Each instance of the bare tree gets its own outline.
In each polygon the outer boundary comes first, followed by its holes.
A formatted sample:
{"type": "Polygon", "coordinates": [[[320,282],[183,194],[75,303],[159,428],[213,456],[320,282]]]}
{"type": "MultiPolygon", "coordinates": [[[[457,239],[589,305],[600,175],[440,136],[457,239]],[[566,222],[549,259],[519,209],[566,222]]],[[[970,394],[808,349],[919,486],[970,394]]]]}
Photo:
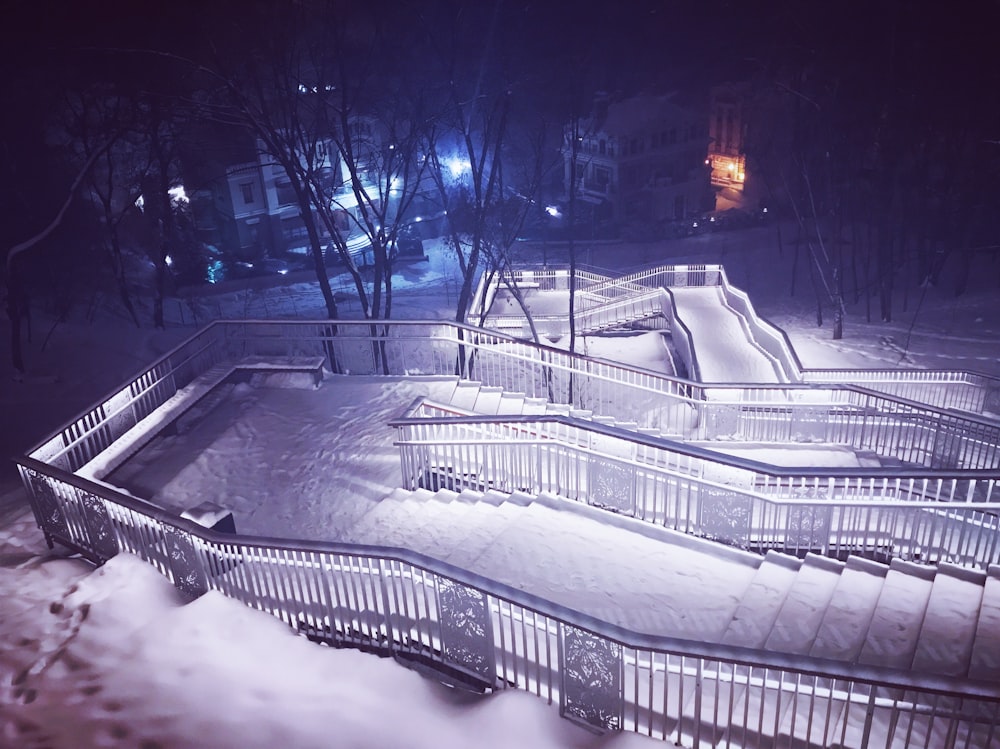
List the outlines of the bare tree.
{"type": "Polygon", "coordinates": [[[122,221],[136,210],[151,166],[148,144],[135,127],[138,102],[113,91],[106,86],[93,86],[67,93],[67,130],[83,160],[88,158],[96,148],[104,148],[103,155],[94,164],[86,181],[86,188],[100,211],[106,235],[107,260],[121,302],[137,327],[140,323],[129,289],[120,229],[122,221]],[[104,147],[110,137],[112,146],[104,147]]]}
{"type": "Polygon", "coordinates": [[[18,265],[19,258],[25,253],[39,245],[55,231],[62,222],[73,200],[93,165],[111,145],[110,141],[93,151],[79,168],[67,191],[65,199],[55,214],[45,227],[30,237],[10,247],[6,254],[5,270],[7,290],[6,308],[10,323],[12,365],[23,376],[25,369],[21,341],[22,320],[27,311],[27,299],[18,265]]]}

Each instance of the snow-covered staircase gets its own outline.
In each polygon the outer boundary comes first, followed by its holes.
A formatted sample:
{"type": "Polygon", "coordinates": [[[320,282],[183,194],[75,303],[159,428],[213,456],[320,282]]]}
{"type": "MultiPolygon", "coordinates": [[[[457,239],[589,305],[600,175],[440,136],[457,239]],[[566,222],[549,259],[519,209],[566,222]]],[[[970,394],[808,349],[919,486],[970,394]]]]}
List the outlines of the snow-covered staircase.
{"type": "MultiPolygon", "coordinates": [[[[521,493],[397,490],[369,511],[346,534],[347,539],[359,543],[408,548],[635,631],[797,656],[822,688],[824,665],[834,661],[879,670],[937,675],[976,682],[1000,679],[1000,566],[983,573],[943,563],[938,568],[898,562],[886,565],[854,557],[842,562],[814,555],[800,559],[773,552],[762,557],[729,549],[546,495],[535,497],[521,493]]],[[[724,678],[702,680],[699,700],[690,674],[665,673],[655,676],[681,698],[666,701],[669,723],[691,727],[700,705],[701,746],[738,745],[751,734],[768,746],[775,737],[793,738],[804,746],[857,745],[866,730],[872,746],[893,746],[907,734],[933,729],[931,710],[925,719],[865,727],[865,704],[818,691],[807,700],[794,689],[767,709],[764,724],[744,725],[744,716],[760,716],[760,691],[748,690],[749,667],[731,666],[724,678]]],[[[946,738],[928,734],[929,746],[947,746],[946,738]]]]}
{"type": "Polygon", "coordinates": [[[759,559],[751,554],[718,549],[712,544],[624,518],[607,519],[601,511],[548,496],[535,497],[520,493],[397,490],[362,517],[345,534],[345,541],[408,548],[638,632],[665,633],[688,638],[718,635],[738,602],[734,595],[753,576],[759,559]],[[691,609],[686,602],[697,595],[702,606],[691,609]],[[557,570],[572,570],[572,574],[556,575],[557,570]]]}
{"type": "Polygon", "coordinates": [[[478,414],[486,416],[544,415],[560,415],[583,419],[642,433],[676,438],[682,436],[669,429],[645,428],[632,421],[620,421],[608,416],[596,415],[590,409],[578,409],[566,404],[553,403],[543,398],[526,396],[522,393],[506,391],[498,387],[484,385],[478,381],[466,380],[459,380],[447,405],[457,414],[478,414]]]}
{"type": "Polygon", "coordinates": [[[772,551],[763,558],[715,545],[547,495],[535,497],[522,493],[399,490],[386,497],[345,532],[345,540],[414,550],[532,592],[622,624],[665,635],[688,637],[728,645],[904,671],[986,680],[1000,676],[1000,566],[983,573],[948,564],[932,567],[897,561],[888,565],[853,557],[843,562],[812,554],[800,559],[772,551]],[[690,591],[666,583],[681,558],[687,575],[708,580],[691,599],[683,597],[690,591]],[[546,579],[546,570],[575,570],[570,579],[546,579]],[[719,572],[730,576],[724,582],[710,577],[719,572]],[[567,555],[580,558],[570,565],[567,555]]]}
{"type": "MultiPolygon", "coordinates": [[[[845,563],[810,554],[801,559],[770,551],[763,559],[553,497],[441,489],[393,492],[344,533],[343,541],[407,548],[636,632],[675,637],[802,658],[808,670],[819,675],[831,661],[873,669],[991,682],[1000,678],[1000,567],[983,574],[948,565],[936,568],[898,562],[888,565],[851,557],[845,563]]],[[[757,677],[753,667],[719,665],[731,673],[695,683],[690,674],[665,672],[653,676],[678,696],[667,703],[667,721],[692,740],[691,725],[699,725],[700,746],[760,744],[799,746],[858,745],[864,736],[871,745],[895,746],[900,730],[912,736],[927,732],[928,746],[948,746],[948,737],[935,737],[931,720],[872,726],[862,699],[850,702],[804,683],[802,690],[785,686],[775,705],[760,705],[763,693],[748,686],[757,677]],[[827,711],[823,721],[815,720],[816,709],[827,711]]],[[[586,411],[467,380],[456,380],[446,404],[455,414],[510,415],[566,415],[654,435],[661,432],[586,411]]],[[[874,467],[892,463],[873,454],[858,454],[858,462],[874,467]]],[[[816,685],[834,683],[820,675],[816,685]]]]}

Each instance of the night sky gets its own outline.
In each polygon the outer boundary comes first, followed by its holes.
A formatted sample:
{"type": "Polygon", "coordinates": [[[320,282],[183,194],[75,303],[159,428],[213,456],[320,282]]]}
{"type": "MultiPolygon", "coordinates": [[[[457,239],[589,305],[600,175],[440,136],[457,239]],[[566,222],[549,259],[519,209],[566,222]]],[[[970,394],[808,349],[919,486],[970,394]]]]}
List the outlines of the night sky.
{"type": "MultiPolygon", "coordinates": [[[[357,18],[380,29],[383,65],[404,64],[413,69],[451,44],[463,70],[486,70],[511,80],[532,80],[532,106],[551,107],[555,118],[570,105],[561,94],[570,89],[585,102],[597,89],[625,96],[643,90],[676,90],[703,97],[714,82],[751,78],[795,80],[826,96],[831,120],[840,128],[884,118],[887,128],[924,127],[933,133],[968,132],[977,144],[1000,139],[998,96],[1000,73],[990,19],[1000,16],[1000,2],[979,0],[958,6],[919,6],[898,0],[812,4],[791,0],[750,3],[725,0],[630,0],[622,4],[510,0],[494,2],[393,2],[382,0],[360,5],[336,1],[274,3],[219,1],[209,3],[66,2],[51,0],[13,0],[6,3],[0,55],[4,117],[0,137],[1,201],[11,214],[0,233],[0,240],[9,245],[44,218],[39,208],[65,179],[54,165],[43,176],[36,167],[52,157],[44,134],[66,88],[97,80],[169,91],[186,77],[179,67],[134,51],[154,49],[208,61],[213,55],[233,62],[250,52],[248,39],[268,37],[269,29],[249,31],[255,13],[263,17],[293,7],[338,18],[357,18]]],[[[989,148],[977,155],[979,163],[995,163],[989,148]]]]}

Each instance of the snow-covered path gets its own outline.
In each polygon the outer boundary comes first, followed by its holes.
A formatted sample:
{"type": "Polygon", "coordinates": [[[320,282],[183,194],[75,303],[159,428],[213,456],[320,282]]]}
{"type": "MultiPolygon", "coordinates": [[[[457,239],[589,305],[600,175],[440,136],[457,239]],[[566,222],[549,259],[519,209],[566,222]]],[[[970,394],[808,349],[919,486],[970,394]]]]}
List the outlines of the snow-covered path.
{"type": "Polygon", "coordinates": [[[721,548],[707,542],[555,497],[532,498],[488,493],[465,492],[457,496],[445,490],[437,494],[398,492],[385,500],[348,533],[353,542],[406,547],[633,631],[718,643],[759,565],[759,556],[721,548]]]}
{"type": "Polygon", "coordinates": [[[406,547],[631,629],[710,641],[720,636],[760,561],[754,555],[722,551],[710,544],[554,498],[524,506],[515,502],[449,502],[392,493],[400,484],[399,459],[387,421],[400,413],[419,395],[449,401],[454,379],[400,380],[392,378],[328,376],[319,389],[290,387],[299,381],[274,376],[258,388],[247,384],[223,386],[179,434],[157,438],[106,480],[180,513],[208,498],[234,513],[237,531],[245,534],[406,547]]]}
{"type": "Polygon", "coordinates": [[[297,380],[283,383],[281,374],[267,379],[271,386],[255,387],[246,384],[221,386],[214,397],[199,406],[200,414],[187,417],[180,434],[155,438],[149,445],[105,479],[109,482],[179,513],[209,500],[233,512],[238,532],[253,535],[328,541],[340,540],[340,532],[400,484],[399,452],[393,446],[394,431],[386,422],[402,414],[414,399],[425,396],[447,401],[455,387],[455,378],[412,380],[329,375],[318,390],[294,386],[297,380]]]}
{"type": "Polygon", "coordinates": [[[737,313],[726,305],[719,287],[675,288],[670,289],[674,297],[678,319],[687,327],[691,334],[693,346],[700,370],[700,378],[702,382],[774,383],[779,381],[773,365],[760,349],[749,340],[737,313]]]}

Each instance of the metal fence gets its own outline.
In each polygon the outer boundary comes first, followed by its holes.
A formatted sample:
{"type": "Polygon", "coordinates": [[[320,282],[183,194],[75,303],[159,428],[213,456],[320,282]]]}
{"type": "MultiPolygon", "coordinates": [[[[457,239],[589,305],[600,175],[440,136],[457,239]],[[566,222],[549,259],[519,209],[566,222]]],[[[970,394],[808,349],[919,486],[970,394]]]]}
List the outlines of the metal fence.
{"type": "Polygon", "coordinates": [[[635,633],[405,549],[279,540],[217,533],[135,499],[27,457],[19,465],[39,523],[48,537],[99,563],[121,552],[133,553],[159,569],[179,590],[193,597],[213,589],[277,618],[316,642],[377,652],[435,671],[442,679],[480,689],[519,688],[558,704],[561,715],[599,731],[625,730],[679,743],[708,741],[722,747],[774,746],[825,747],[837,742],[845,746],[886,747],[951,746],[989,747],[1000,733],[1000,686],[945,677],[925,676],[805,657],[635,633]]]}
{"type": "Polygon", "coordinates": [[[775,549],[800,556],[812,552],[841,559],[853,554],[931,563],[946,561],[985,569],[1000,562],[1000,470],[945,471],[890,468],[781,468],[591,422],[560,416],[466,416],[424,399],[414,405],[405,417],[394,420],[405,488],[494,489],[505,492],[550,493],[675,530],[751,550],[775,549]]]}
{"type": "Polygon", "coordinates": [[[845,425],[869,424],[863,445],[916,447],[940,461],[995,463],[997,438],[986,423],[851,388],[709,388],[677,378],[583,357],[463,325],[435,322],[243,321],[212,323],[53,434],[18,463],[38,523],[50,543],[61,543],[98,563],[124,551],[145,559],[191,596],[213,589],[275,616],[314,640],[375,650],[432,667],[445,678],[480,686],[522,688],[559,704],[562,714],[598,729],[633,731],[673,741],[719,741],[724,746],[748,746],[767,735],[775,745],[826,746],[831,740],[870,746],[928,746],[938,734],[974,746],[988,746],[1000,730],[1000,686],[942,677],[922,677],[835,662],[633,633],[409,551],[246,537],[213,532],[74,473],[161,420],[164,409],[214,382],[247,357],[322,357],[328,370],[344,374],[410,376],[450,374],[650,427],[728,434],[740,423],[748,440],[828,420],[840,409],[850,416],[845,425]],[[936,448],[916,429],[892,437],[900,424],[945,425],[948,438],[936,448]]]}
{"type": "Polygon", "coordinates": [[[684,439],[765,442],[821,441],[844,445],[915,465],[941,469],[988,469],[1000,467],[1000,423],[898,399],[846,385],[704,385],[650,371],[541,346],[498,333],[458,324],[420,321],[364,322],[243,321],[213,323],[77,418],[32,452],[31,457],[75,472],[195,380],[248,357],[323,357],[329,370],[346,374],[413,375],[453,375],[615,419],[619,423],[684,439]]]}
{"type": "MultiPolygon", "coordinates": [[[[721,288],[725,301],[746,323],[750,338],[774,362],[786,381],[822,384],[859,384],[871,390],[941,408],[981,413],[1000,414],[1000,378],[968,371],[902,369],[878,370],[826,369],[807,369],[802,366],[786,333],[756,312],[747,294],[730,283],[722,265],[666,265],[646,268],[623,276],[610,277],[610,271],[578,270],[582,308],[586,308],[588,299],[600,304],[608,299],[647,293],[649,288],[716,286],[721,288]]],[[[539,288],[568,289],[568,269],[547,267],[512,270],[512,282],[516,283],[523,279],[538,284],[539,288]]],[[[693,379],[698,379],[693,355],[688,355],[690,336],[685,329],[679,327],[673,306],[661,305],[662,312],[675,336],[681,338],[676,347],[693,379]]],[[[499,280],[483,276],[477,291],[477,299],[491,301],[499,280]]],[[[550,327],[556,327],[556,321],[547,321],[550,327]]]]}
{"type": "Polygon", "coordinates": [[[941,407],[981,413],[986,412],[1000,414],[1000,378],[972,372],[947,370],[889,370],[810,369],[802,371],[805,382],[830,383],[852,383],[898,397],[941,407]]]}
{"type": "MultiPolygon", "coordinates": [[[[659,289],[646,289],[641,292],[603,300],[598,304],[581,305],[574,313],[575,328],[577,335],[587,335],[643,321],[661,319],[666,326],[666,318],[663,307],[665,293],[659,289]]],[[[531,334],[528,318],[522,314],[490,315],[487,321],[489,328],[527,339],[531,334]]],[[[548,315],[532,314],[531,319],[540,335],[550,337],[567,335],[569,331],[569,315],[548,315]]]]}

